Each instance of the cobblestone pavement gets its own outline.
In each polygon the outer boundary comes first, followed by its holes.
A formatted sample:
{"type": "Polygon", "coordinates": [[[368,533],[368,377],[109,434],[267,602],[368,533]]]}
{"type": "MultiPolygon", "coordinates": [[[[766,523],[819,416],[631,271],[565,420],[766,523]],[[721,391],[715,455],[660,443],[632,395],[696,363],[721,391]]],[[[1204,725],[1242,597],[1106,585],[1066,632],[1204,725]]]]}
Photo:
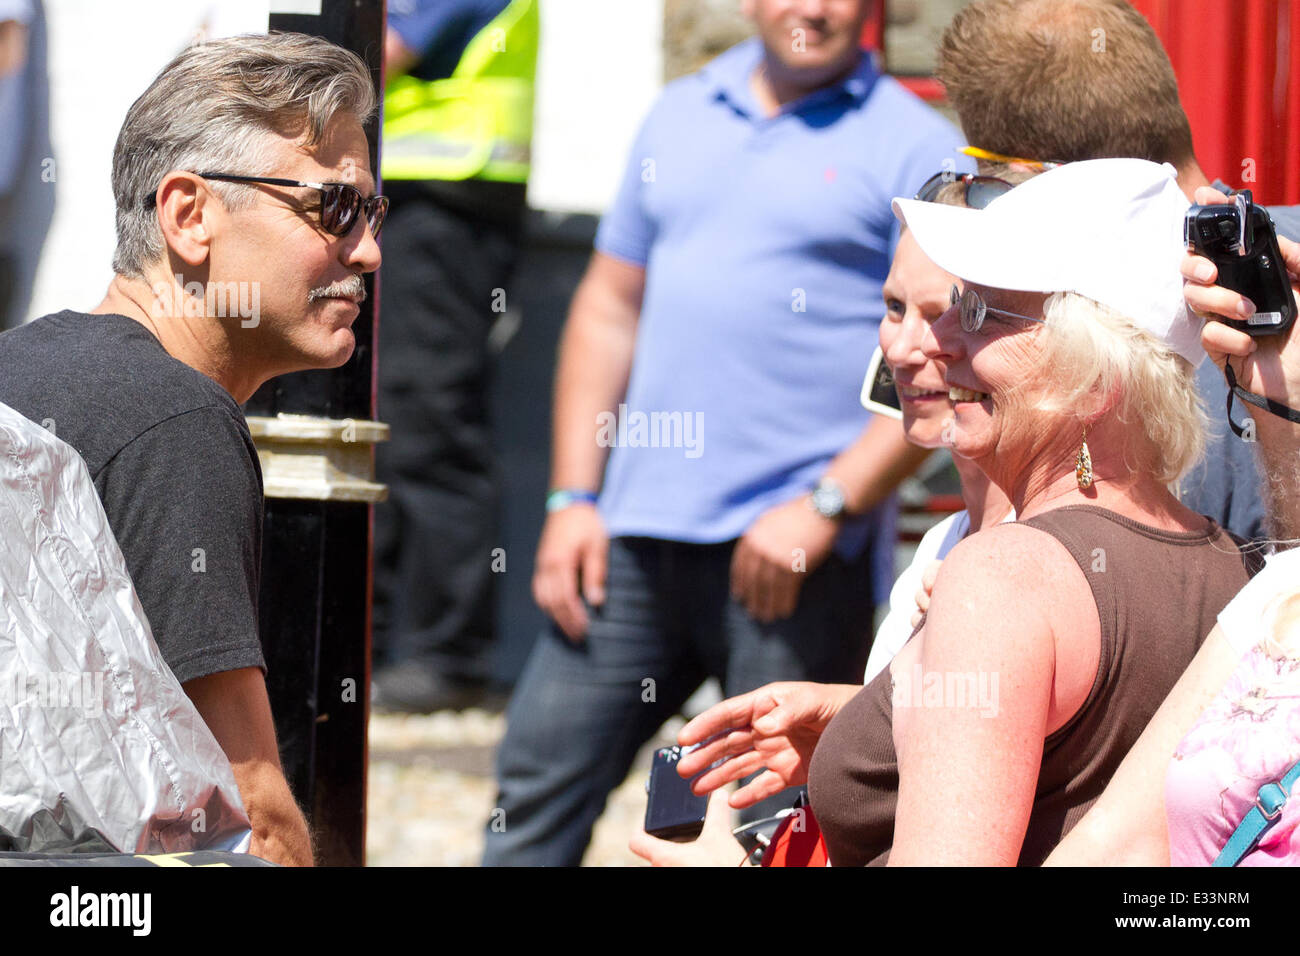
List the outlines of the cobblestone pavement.
{"type": "MultiPolygon", "coordinates": [[[[478,866],[483,846],[483,830],[492,813],[495,794],[493,767],[496,748],[505,731],[505,716],[472,709],[461,713],[444,712],[431,715],[372,715],[370,721],[366,859],[369,866],[478,866]]],[[[612,794],[583,862],[587,866],[646,865],[627,849],[627,841],[643,819],[645,810],[645,785],[654,748],[672,743],[682,720],[670,721],[639,755],[627,780],[612,794]]]]}

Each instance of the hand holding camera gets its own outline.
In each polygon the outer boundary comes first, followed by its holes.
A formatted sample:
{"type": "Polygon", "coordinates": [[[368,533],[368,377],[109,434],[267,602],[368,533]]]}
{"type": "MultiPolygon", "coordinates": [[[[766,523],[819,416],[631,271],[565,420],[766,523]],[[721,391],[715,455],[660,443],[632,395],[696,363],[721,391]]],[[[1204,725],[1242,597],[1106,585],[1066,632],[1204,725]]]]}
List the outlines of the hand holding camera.
{"type": "Polygon", "coordinates": [[[1211,187],[1201,187],[1196,194],[1197,205],[1188,210],[1186,231],[1203,237],[1206,223],[1229,222],[1237,231],[1235,240],[1226,237],[1230,227],[1217,224],[1212,227],[1222,241],[1208,243],[1217,258],[1208,258],[1196,253],[1195,247],[1206,244],[1189,236],[1189,254],[1182,263],[1187,306],[1209,319],[1202,332],[1202,345],[1221,370],[1230,359],[1235,380],[1247,391],[1293,408],[1300,403],[1300,344],[1292,333],[1296,310],[1297,278],[1300,274],[1300,244],[1275,236],[1269,219],[1265,235],[1256,232],[1244,238],[1253,255],[1240,256],[1243,204],[1249,211],[1249,220],[1260,226],[1258,214],[1268,215],[1247,200],[1226,196],[1211,187]],[[1250,321],[1259,312],[1281,313],[1281,320],[1250,321]],[[1246,258],[1256,263],[1256,277],[1243,276],[1246,258]],[[1204,211],[1227,209],[1231,214],[1227,220],[1204,211]],[[1259,270],[1259,256],[1269,256],[1270,270],[1259,270]],[[1276,291],[1274,276],[1287,287],[1284,298],[1276,291]],[[1259,301],[1232,284],[1255,290],[1259,301]],[[1224,259],[1229,260],[1226,271],[1221,265],[1224,259]]]}
{"type": "Polygon", "coordinates": [[[1192,206],[1187,212],[1184,224],[1184,238],[1189,251],[1213,262],[1219,285],[1239,293],[1249,299],[1254,308],[1248,316],[1241,311],[1223,314],[1222,322],[1255,337],[1279,334],[1290,328],[1296,317],[1296,303],[1271,218],[1265,209],[1254,204],[1249,190],[1230,197],[1230,203],[1214,202],[1192,206]]]}

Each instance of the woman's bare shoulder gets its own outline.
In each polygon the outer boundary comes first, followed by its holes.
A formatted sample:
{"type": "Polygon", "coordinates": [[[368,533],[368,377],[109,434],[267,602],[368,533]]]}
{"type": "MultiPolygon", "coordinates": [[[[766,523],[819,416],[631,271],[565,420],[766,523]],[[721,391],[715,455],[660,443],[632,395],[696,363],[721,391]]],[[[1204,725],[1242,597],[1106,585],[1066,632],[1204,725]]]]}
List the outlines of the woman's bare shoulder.
{"type": "Polygon", "coordinates": [[[1081,706],[1095,678],[1101,648],[1101,627],[1095,599],[1086,575],[1066,546],[1050,533],[1029,525],[1009,523],[984,530],[956,545],[939,570],[926,627],[927,644],[936,658],[975,656],[1001,659],[1010,672],[1025,666],[1025,676],[1052,687],[1052,704],[1047,718],[1052,730],[1060,726],[1081,706]]]}
{"type": "Polygon", "coordinates": [[[949,553],[943,565],[954,575],[981,577],[1014,570],[1026,572],[1026,583],[1042,578],[1049,579],[1062,568],[1077,565],[1067,549],[1055,536],[1041,529],[1019,522],[1007,522],[989,527],[963,539],[949,553]]]}

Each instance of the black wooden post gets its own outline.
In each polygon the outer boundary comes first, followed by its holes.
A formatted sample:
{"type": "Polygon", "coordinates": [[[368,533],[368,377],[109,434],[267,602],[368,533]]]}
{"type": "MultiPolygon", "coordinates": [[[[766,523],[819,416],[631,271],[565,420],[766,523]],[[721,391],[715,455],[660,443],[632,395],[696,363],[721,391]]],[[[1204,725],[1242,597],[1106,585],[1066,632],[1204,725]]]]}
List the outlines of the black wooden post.
{"type": "MultiPolygon", "coordinates": [[[[353,327],[358,342],[353,356],[342,368],[285,375],[265,385],[246,405],[249,422],[263,462],[266,496],[260,600],[260,631],[268,666],[268,687],[286,776],[312,827],[319,865],[364,865],[368,701],[369,693],[372,504],[385,494],[373,481],[373,442],[384,439],[387,429],[374,423],[376,283],[367,276],[367,298],[353,327]]],[[[369,66],[380,95],[385,15],[384,0],[320,0],[318,14],[276,13],[277,0],[272,0],[269,30],[319,35],[360,55],[369,66]]],[[[378,175],[379,122],[368,125],[371,169],[378,175]]]]}

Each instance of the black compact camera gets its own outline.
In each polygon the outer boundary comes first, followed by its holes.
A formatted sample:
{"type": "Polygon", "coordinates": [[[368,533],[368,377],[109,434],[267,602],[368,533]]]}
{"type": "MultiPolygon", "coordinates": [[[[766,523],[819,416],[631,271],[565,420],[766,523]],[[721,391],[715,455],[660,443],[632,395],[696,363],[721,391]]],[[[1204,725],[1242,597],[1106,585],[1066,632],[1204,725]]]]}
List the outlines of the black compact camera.
{"type": "Polygon", "coordinates": [[[1273,223],[1267,211],[1253,202],[1250,191],[1244,190],[1233,196],[1233,204],[1194,205],[1187,211],[1184,226],[1184,240],[1189,251],[1214,261],[1218,271],[1217,284],[1247,296],[1256,306],[1256,313],[1246,320],[1216,317],[1218,321],[1257,337],[1285,332],[1295,320],[1296,306],[1288,275],[1280,254],[1273,223]]]}
{"type": "Polygon", "coordinates": [[[696,795],[691,792],[692,780],[683,779],[676,771],[679,758],[692,749],[673,746],[659,749],[655,752],[647,787],[648,797],[644,829],[647,834],[664,839],[676,840],[693,839],[702,831],[709,797],[696,795]]]}

